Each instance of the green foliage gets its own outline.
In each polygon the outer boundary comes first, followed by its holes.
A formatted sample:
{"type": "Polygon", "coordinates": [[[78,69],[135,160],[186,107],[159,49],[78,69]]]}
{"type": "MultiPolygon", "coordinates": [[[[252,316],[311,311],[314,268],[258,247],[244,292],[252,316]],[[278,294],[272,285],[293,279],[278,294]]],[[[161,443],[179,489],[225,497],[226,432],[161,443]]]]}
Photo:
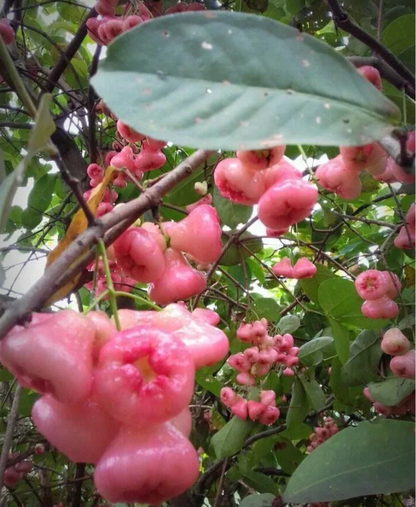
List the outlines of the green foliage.
{"type": "Polygon", "coordinates": [[[407,396],[415,391],[415,381],[409,379],[405,379],[397,377],[391,377],[382,382],[372,383],[368,385],[371,396],[377,401],[386,406],[394,406],[398,404],[407,396]]]}
{"type": "Polygon", "coordinates": [[[212,437],[211,444],[217,458],[220,459],[231,456],[241,450],[248,435],[253,427],[253,423],[248,421],[244,421],[234,416],[225,426],[212,437]]]}
{"type": "Polygon", "coordinates": [[[382,420],[371,423],[367,421],[358,424],[357,428],[347,428],[332,437],[313,451],[302,463],[293,475],[284,494],[284,500],[293,503],[322,502],[330,500],[341,500],[367,495],[393,493],[408,490],[414,486],[414,426],[412,422],[389,420],[382,420]]]}

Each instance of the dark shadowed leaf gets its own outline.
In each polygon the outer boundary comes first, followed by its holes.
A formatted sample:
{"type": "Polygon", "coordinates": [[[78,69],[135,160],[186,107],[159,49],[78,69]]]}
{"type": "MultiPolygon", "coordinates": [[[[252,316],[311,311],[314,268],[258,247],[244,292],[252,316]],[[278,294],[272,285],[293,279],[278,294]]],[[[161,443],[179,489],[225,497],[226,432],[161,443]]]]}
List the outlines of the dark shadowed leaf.
{"type": "Polygon", "coordinates": [[[366,330],[361,332],[351,345],[350,352],[350,356],[347,362],[343,367],[341,373],[344,381],[346,385],[353,386],[364,384],[376,379],[379,362],[382,355],[379,336],[375,331],[366,330]]]}
{"type": "Polygon", "coordinates": [[[415,381],[413,380],[396,377],[391,377],[382,382],[368,384],[368,386],[372,397],[377,401],[387,406],[394,406],[401,402],[405,397],[415,391],[415,381]]]}
{"type": "Polygon", "coordinates": [[[296,378],[292,387],[292,396],[286,420],[288,428],[292,428],[303,422],[305,418],[309,411],[309,401],[304,387],[301,381],[297,378],[296,378]]]}

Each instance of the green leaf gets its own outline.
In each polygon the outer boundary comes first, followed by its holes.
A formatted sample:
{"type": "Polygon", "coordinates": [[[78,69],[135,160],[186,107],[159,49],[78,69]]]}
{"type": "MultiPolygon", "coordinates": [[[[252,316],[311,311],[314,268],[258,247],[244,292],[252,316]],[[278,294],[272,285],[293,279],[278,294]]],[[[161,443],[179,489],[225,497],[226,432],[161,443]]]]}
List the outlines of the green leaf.
{"type": "MultiPolygon", "coordinates": [[[[252,234],[247,231],[240,235],[240,241],[235,243],[230,246],[222,257],[220,261],[220,265],[230,266],[242,263],[242,258],[247,259],[253,254],[258,253],[263,250],[263,243],[261,239],[256,237],[252,234]],[[242,246],[244,244],[250,250],[248,250],[242,246]]],[[[227,242],[223,239],[223,245],[227,242]]]]}
{"type": "Polygon", "coordinates": [[[307,439],[312,432],[311,428],[308,424],[302,423],[293,428],[284,430],[280,435],[288,439],[296,441],[297,440],[307,439]]]}
{"type": "Polygon", "coordinates": [[[250,421],[244,421],[234,416],[225,426],[212,437],[211,444],[217,458],[220,459],[231,456],[239,451],[243,447],[246,437],[250,432],[253,427],[253,423],[250,421]]]}
{"type": "Polygon", "coordinates": [[[286,420],[288,429],[292,428],[303,422],[305,418],[309,411],[309,403],[307,395],[304,387],[301,381],[297,378],[296,378],[292,387],[292,396],[286,420]]]}
{"type": "Polygon", "coordinates": [[[47,210],[51,202],[52,197],[54,189],[57,179],[56,175],[50,174],[46,174],[36,181],[36,182],[28,197],[28,207],[31,212],[35,212],[41,213],[47,210]]]}
{"type": "Polygon", "coordinates": [[[304,374],[300,374],[299,378],[304,388],[310,403],[310,405],[315,411],[319,411],[325,406],[326,398],[324,393],[322,389],[316,380],[312,378],[308,379],[304,374]]]}
{"type": "Polygon", "coordinates": [[[324,355],[323,352],[330,349],[332,354],[334,341],[333,337],[323,336],[315,338],[301,346],[299,350],[298,357],[302,364],[306,366],[310,366],[319,364],[323,359],[324,355]]]}
{"type": "Polygon", "coordinates": [[[199,385],[213,394],[218,397],[220,396],[220,392],[223,386],[223,384],[218,380],[210,375],[207,375],[199,370],[195,375],[195,380],[199,385]]]}
{"type": "Polygon", "coordinates": [[[280,494],[280,487],[269,477],[265,475],[258,472],[253,471],[246,469],[248,470],[241,471],[244,477],[251,486],[261,493],[272,493],[276,496],[280,494]]]}
{"type": "Polygon", "coordinates": [[[284,471],[289,474],[292,474],[300,464],[304,458],[304,454],[288,439],[280,436],[277,440],[277,445],[275,445],[276,450],[275,453],[279,464],[284,471]]]}
{"type": "Polygon", "coordinates": [[[268,493],[263,494],[256,494],[245,497],[240,503],[240,507],[271,507],[274,499],[276,496],[268,493]]]}
{"type": "Polygon", "coordinates": [[[376,383],[371,383],[368,385],[371,396],[377,401],[387,406],[394,406],[401,402],[405,397],[415,391],[415,381],[413,380],[396,377],[389,377],[385,381],[376,383]]]}
{"type": "Polygon", "coordinates": [[[282,335],[287,333],[291,334],[297,330],[300,327],[301,323],[299,318],[295,315],[286,315],[280,319],[278,327],[279,331],[282,335]]]}
{"type": "Polygon", "coordinates": [[[264,318],[270,321],[275,322],[279,320],[280,315],[279,311],[279,307],[274,299],[270,298],[259,298],[253,302],[252,307],[252,311],[257,315],[259,319],[264,318]]]}
{"type": "Polygon", "coordinates": [[[321,284],[325,281],[329,279],[337,278],[335,274],[330,270],[326,267],[321,264],[316,264],[317,271],[313,278],[300,280],[299,282],[303,291],[312,302],[319,304],[318,293],[319,288],[321,284]]]}
{"type": "Polygon", "coordinates": [[[398,108],[361,77],[351,64],[327,44],[294,28],[261,16],[217,11],[213,12],[192,12],[185,15],[164,16],[138,26],[116,38],[108,48],[106,59],[100,62],[98,71],[92,80],[93,86],[114,114],[138,131],[153,137],[165,139],[179,145],[197,148],[233,150],[242,149],[261,149],[282,144],[360,145],[385,136],[401,116],[398,108]],[[152,47],[151,55],[144,51],[131,51],[132,47],[152,47]]]}
{"type": "Polygon", "coordinates": [[[341,323],[358,327],[362,329],[380,329],[388,324],[388,320],[378,319],[369,319],[363,316],[361,310],[363,302],[359,297],[357,293],[353,282],[340,278],[324,281],[320,286],[318,292],[319,303],[325,312],[327,316],[333,318],[341,323]]]}
{"type": "Polygon", "coordinates": [[[263,284],[265,280],[265,275],[264,271],[262,267],[258,262],[253,259],[250,258],[246,260],[247,265],[250,267],[252,273],[259,283],[263,284]]]}
{"type": "Polygon", "coordinates": [[[347,329],[341,324],[336,320],[330,318],[329,320],[334,340],[335,348],[337,353],[340,360],[343,364],[348,360],[350,349],[349,338],[349,334],[347,329]]]}
{"type": "Polygon", "coordinates": [[[382,355],[382,351],[380,345],[380,338],[376,332],[368,330],[363,330],[358,336],[351,345],[350,352],[350,356],[346,364],[342,367],[341,374],[344,381],[348,386],[353,386],[365,384],[377,378],[378,365],[382,355]]]}
{"type": "Polygon", "coordinates": [[[415,14],[407,14],[396,19],[385,28],[383,32],[383,44],[405,64],[414,72],[415,37],[415,14]]]}
{"type": "Polygon", "coordinates": [[[313,451],[301,464],[290,479],[284,495],[284,501],[292,503],[324,502],[341,500],[363,496],[383,494],[406,491],[414,487],[414,454],[415,442],[414,423],[394,420],[380,420],[372,423],[367,421],[359,423],[356,428],[350,427],[345,429],[333,436],[313,451]]]}
{"type": "Polygon", "coordinates": [[[213,202],[222,224],[228,225],[231,229],[235,229],[240,224],[245,224],[250,218],[253,212],[253,208],[249,206],[245,206],[233,203],[228,199],[223,198],[220,194],[216,186],[214,186],[213,195],[213,202]]]}

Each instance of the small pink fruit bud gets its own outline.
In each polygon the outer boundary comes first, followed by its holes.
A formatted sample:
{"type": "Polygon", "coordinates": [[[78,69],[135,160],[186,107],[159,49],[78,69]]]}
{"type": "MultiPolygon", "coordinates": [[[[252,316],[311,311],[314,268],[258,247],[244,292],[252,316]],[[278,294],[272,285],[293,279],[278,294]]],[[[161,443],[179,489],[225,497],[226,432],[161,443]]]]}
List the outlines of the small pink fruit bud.
{"type": "Polygon", "coordinates": [[[237,374],[236,380],[238,384],[245,385],[254,386],[255,384],[255,378],[251,373],[247,372],[243,372],[238,375],[237,374]]]}
{"type": "Polygon", "coordinates": [[[34,450],[34,451],[36,455],[40,455],[44,453],[45,451],[45,446],[42,444],[36,444],[34,450]]]}
{"type": "Polygon", "coordinates": [[[202,181],[204,182],[196,182],[194,186],[194,189],[197,194],[201,196],[205,196],[207,193],[208,189],[208,185],[206,181],[202,181]]]}
{"type": "Polygon", "coordinates": [[[228,358],[227,363],[233,368],[240,372],[246,372],[250,370],[251,366],[251,364],[247,357],[242,353],[240,351],[240,353],[232,355],[228,358]]]}
{"type": "Polygon", "coordinates": [[[394,357],[390,362],[390,368],[394,375],[400,377],[415,380],[415,350],[411,350],[402,355],[394,357]]]}
{"type": "Polygon", "coordinates": [[[363,66],[362,66],[357,69],[362,75],[365,79],[366,79],[372,84],[380,91],[381,91],[382,87],[382,83],[380,74],[378,70],[374,67],[367,65],[363,66]]]}
{"type": "Polygon", "coordinates": [[[274,391],[270,390],[265,390],[267,391],[260,391],[260,399],[263,404],[267,406],[275,406],[275,402],[276,394],[274,391]]]}
{"type": "Polygon", "coordinates": [[[225,387],[221,389],[220,396],[221,400],[225,406],[230,407],[232,407],[238,400],[238,395],[232,389],[228,387],[225,387]]]}
{"type": "Polygon", "coordinates": [[[247,349],[246,349],[243,354],[250,362],[251,363],[255,363],[258,361],[259,357],[259,351],[258,347],[251,347],[247,349]]]}
{"type": "Polygon", "coordinates": [[[290,368],[288,368],[288,367],[284,369],[282,373],[284,374],[282,375],[289,376],[293,376],[295,375],[294,371],[290,368]]]}
{"type": "Polygon", "coordinates": [[[231,411],[234,415],[243,420],[247,419],[248,413],[247,401],[240,397],[239,398],[231,407],[231,411]]]}
{"type": "Polygon", "coordinates": [[[260,418],[261,414],[266,410],[267,406],[260,402],[252,400],[251,400],[247,402],[248,415],[249,417],[252,421],[255,421],[260,418]]]}
{"type": "Polygon", "coordinates": [[[121,137],[123,137],[127,142],[134,143],[138,142],[144,139],[146,137],[139,133],[138,133],[133,129],[120,120],[118,120],[117,125],[117,129],[121,137]]]}
{"type": "Polygon", "coordinates": [[[267,406],[263,413],[261,414],[260,419],[259,419],[262,424],[269,426],[273,424],[280,416],[280,412],[278,408],[271,406],[267,406]]]}

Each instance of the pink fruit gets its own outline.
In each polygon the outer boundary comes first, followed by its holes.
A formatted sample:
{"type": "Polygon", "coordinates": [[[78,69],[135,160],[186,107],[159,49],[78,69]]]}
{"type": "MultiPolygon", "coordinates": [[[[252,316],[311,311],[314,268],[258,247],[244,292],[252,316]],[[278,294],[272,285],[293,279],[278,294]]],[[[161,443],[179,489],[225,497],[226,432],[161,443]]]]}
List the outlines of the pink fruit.
{"type": "Polygon", "coordinates": [[[143,142],[143,146],[147,149],[151,150],[152,151],[158,151],[165,147],[167,143],[163,141],[158,140],[147,137],[147,139],[143,142]]]}
{"type": "Polygon", "coordinates": [[[249,371],[251,367],[251,363],[250,362],[245,355],[241,352],[240,353],[232,355],[228,358],[227,362],[229,366],[240,372],[245,372],[249,371]]]}
{"type": "Polygon", "coordinates": [[[95,399],[91,398],[79,404],[71,406],[57,402],[51,395],[46,395],[36,401],[32,409],[32,418],[39,432],[54,446],[71,460],[75,462],[90,463],[96,463],[115,436],[119,428],[120,424],[111,417],[100,407],[95,399]]]}
{"type": "Polygon", "coordinates": [[[274,165],[268,170],[266,172],[266,189],[268,189],[272,186],[278,183],[282,183],[290,179],[302,179],[302,174],[290,161],[286,159],[282,159],[278,164],[274,165]]]}
{"type": "Polygon", "coordinates": [[[99,353],[103,345],[109,341],[114,337],[117,332],[117,330],[113,322],[104,312],[100,311],[92,311],[87,314],[86,318],[92,322],[94,326],[95,330],[95,335],[93,343],[92,354],[95,362],[98,360],[99,353]]]}
{"type": "Polygon", "coordinates": [[[280,416],[280,412],[278,408],[271,406],[267,406],[263,413],[261,414],[259,419],[261,423],[268,426],[274,424],[274,423],[280,416]]]}
{"type": "Polygon", "coordinates": [[[118,120],[117,123],[117,129],[120,136],[128,142],[132,143],[136,143],[145,139],[145,136],[137,132],[126,124],[120,120],[118,120]]]}
{"type": "Polygon", "coordinates": [[[260,397],[261,403],[262,403],[267,406],[275,406],[275,402],[276,394],[274,391],[270,390],[265,390],[267,391],[260,391],[260,397]]]}
{"type": "Polygon", "coordinates": [[[117,155],[113,156],[111,160],[111,165],[119,169],[123,169],[123,168],[127,169],[131,172],[135,172],[135,160],[133,151],[130,146],[125,146],[117,155]]]}
{"type": "Polygon", "coordinates": [[[317,270],[316,266],[310,261],[307,258],[303,257],[298,260],[293,268],[293,273],[292,277],[296,279],[300,279],[311,278],[316,274],[317,270]]]}
{"type": "Polygon", "coordinates": [[[385,167],[383,172],[382,173],[373,175],[374,178],[379,181],[387,183],[393,183],[398,181],[392,170],[392,166],[389,160],[389,156],[386,161],[385,167]]]}
{"type": "Polygon", "coordinates": [[[269,149],[262,150],[240,151],[235,152],[237,157],[245,167],[251,170],[263,170],[268,168],[280,162],[284,154],[286,146],[277,146],[273,148],[269,149]]]}
{"type": "Polygon", "coordinates": [[[98,0],[95,5],[95,10],[96,8],[97,12],[103,16],[114,16],[115,10],[115,8],[118,2],[117,0],[98,0]]]}
{"type": "Polygon", "coordinates": [[[187,406],[186,408],[170,421],[187,439],[190,435],[192,430],[192,415],[190,410],[187,406]]]}
{"type": "Polygon", "coordinates": [[[258,347],[251,347],[247,349],[246,349],[243,354],[251,363],[256,363],[259,359],[260,354],[259,351],[258,347]]]}
{"type": "Polygon", "coordinates": [[[122,29],[123,27],[123,32],[127,31],[144,22],[143,18],[141,16],[135,15],[130,15],[125,18],[123,22],[122,29]]]}
{"type": "Polygon", "coordinates": [[[36,455],[40,455],[44,453],[45,451],[45,446],[42,444],[36,444],[34,450],[36,455]]]}
{"type": "Polygon", "coordinates": [[[340,152],[346,168],[348,170],[359,172],[363,170],[366,170],[374,175],[381,175],[385,170],[388,156],[381,146],[376,143],[373,143],[362,146],[350,147],[340,147],[340,152]]]}
{"type": "MultiPolygon", "coordinates": [[[[109,43],[110,42],[118,36],[123,33],[123,21],[120,19],[115,18],[113,19],[109,19],[105,24],[101,25],[104,30],[105,30],[106,35],[106,39],[109,43]]],[[[100,28],[99,30],[99,34],[101,35],[100,28]]],[[[103,40],[105,39],[102,36],[103,40]]]]}
{"type": "Polygon", "coordinates": [[[162,151],[154,151],[144,144],[143,143],[140,153],[136,156],[135,163],[136,171],[145,172],[155,170],[161,168],[166,162],[166,157],[162,151]]]}
{"type": "Polygon", "coordinates": [[[220,322],[220,316],[215,311],[208,309],[200,308],[196,308],[192,313],[192,317],[197,320],[201,320],[206,323],[212,325],[210,326],[215,326],[219,324],[220,322]]]}
{"type": "Polygon", "coordinates": [[[154,282],[160,279],[164,275],[165,265],[165,259],[164,254],[159,245],[152,235],[145,230],[137,227],[129,227],[114,243],[114,250],[117,261],[117,263],[124,272],[139,282],[144,283],[154,282]]]}
{"type": "Polygon", "coordinates": [[[179,495],[191,486],[198,476],[199,470],[199,462],[197,453],[187,438],[170,423],[148,427],[141,429],[122,427],[121,431],[107,449],[95,468],[94,481],[98,491],[107,501],[114,503],[120,502],[158,505],[171,498],[179,495]]]}
{"type": "Polygon", "coordinates": [[[388,275],[386,277],[386,272],[382,272],[377,270],[371,270],[371,269],[363,272],[358,275],[355,281],[355,287],[359,296],[365,300],[378,300],[388,293],[390,286],[390,281],[388,275]]]}
{"type": "Polygon", "coordinates": [[[10,488],[14,487],[18,483],[21,478],[19,472],[12,467],[10,467],[5,470],[3,480],[6,487],[10,488]]]}
{"type": "Polygon", "coordinates": [[[175,249],[191,254],[194,259],[199,263],[212,263],[218,260],[221,254],[222,247],[221,238],[222,233],[219,218],[214,207],[207,205],[201,205],[195,209],[184,219],[179,222],[167,222],[162,225],[170,238],[170,246],[175,249]]]}
{"type": "Polygon", "coordinates": [[[289,258],[288,257],[284,257],[284,258],[274,265],[272,268],[273,273],[277,276],[281,276],[287,278],[293,278],[293,270],[291,262],[289,258]]]}
{"type": "Polygon", "coordinates": [[[187,262],[181,252],[169,248],[164,252],[165,264],[165,270],[162,278],[152,283],[149,287],[148,293],[151,300],[159,304],[165,305],[178,300],[185,300],[202,292],[206,287],[206,279],[205,275],[191,267],[187,262]]]}
{"type": "Polygon", "coordinates": [[[212,195],[210,194],[205,195],[205,196],[194,203],[186,206],[186,210],[189,214],[190,213],[199,206],[204,205],[210,205],[212,202],[212,195]]]}
{"type": "Polygon", "coordinates": [[[369,300],[364,302],[361,308],[363,315],[369,318],[374,319],[393,319],[397,317],[399,310],[397,304],[386,296],[383,296],[382,298],[374,300],[369,300]]]}
{"type": "MultiPolygon", "coordinates": [[[[415,175],[406,173],[393,159],[389,158],[387,166],[392,172],[399,182],[408,183],[415,183],[415,175]]],[[[415,131],[408,133],[406,145],[407,150],[413,154],[415,153],[415,131]]]]}
{"type": "Polygon", "coordinates": [[[263,413],[267,408],[267,406],[260,402],[252,400],[251,400],[247,402],[247,405],[248,415],[251,420],[254,421],[258,420],[263,413]]]}
{"type": "Polygon", "coordinates": [[[265,182],[265,173],[261,171],[253,171],[244,166],[238,158],[228,158],[221,161],[216,167],[214,175],[214,181],[221,195],[235,203],[243,204],[248,206],[256,204],[264,193],[266,189],[265,182]]]}
{"type": "Polygon", "coordinates": [[[103,21],[96,18],[91,18],[87,20],[86,25],[88,33],[88,34],[93,41],[100,45],[102,45],[103,42],[98,34],[98,30],[102,22],[103,21]]]}
{"type": "Polygon", "coordinates": [[[317,188],[312,184],[306,181],[302,180],[289,179],[281,183],[278,183],[269,188],[260,199],[258,205],[258,215],[261,222],[267,227],[274,229],[280,229],[289,227],[294,224],[299,222],[308,217],[317,201],[317,188]]]}
{"type": "Polygon", "coordinates": [[[394,243],[397,248],[404,249],[415,248],[415,205],[413,202],[406,215],[406,225],[401,228],[398,236],[395,238],[394,243]]]}
{"type": "Polygon", "coordinates": [[[247,419],[248,413],[247,401],[240,397],[239,398],[231,407],[231,411],[234,415],[243,420],[247,419]]]}
{"type": "Polygon", "coordinates": [[[237,375],[236,380],[240,385],[244,385],[253,386],[255,385],[255,378],[253,374],[248,372],[242,372],[237,375]]]}
{"type": "Polygon", "coordinates": [[[99,402],[108,413],[124,424],[133,424],[138,427],[165,422],[179,414],[188,404],[193,394],[194,365],[185,345],[178,339],[167,333],[152,327],[138,327],[120,332],[101,349],[98,367],[95,374],[94,387],[99,402]]]}
{"type": "Polygon", "coordinates": [[[95,163],[91,164],[87,167],[87,172],[88,176],[92,179],[97,179],[101,181],[103,179],[104,175],[104,169],[99,166],[98,164],[95,163]]]}
{"type": "Polygon", "coordinates": [[[366,79],[371,83],[380,91],[382,90],[382,84],[381,77],[379,71],[375,68],[371,66],[367,65],[360,67],[357,69],[363,76],[366,79]]]}
{"type": "Polygon", "coordinates": [[[86,399],[90,393],[92,385],[92,349],[95,332],[93,324],[83,316],[71,310],[64,310],[57,313],[45,315],[36,324],[36,320],[27,328],[13,330],[0,342],[0,361],[14,374],[21,385],[29,389],[33,389],[41,393],[49,393],[62,402],[74,404],[86,399]]]}
{"type": "Polygon", "coordinates": [[[341,155],[333,159],[332,159],[318,167],[315,175],[320,185],[331,192],[335,193],[341,198],[349,200],[357,198],[361,192],[361,182],[358,173],[347,168],[341,155]]]}
{"type": "Polygon", "coordinates": [[[394,357],[392,359],[390,362],[390,368],[394,375],[400,377],[415,380],[415,350],[410,350],[402,355],[394,357]]]}
{"type": "Polygon", "coordinates": [[[288,367],[284,369],[282,373],[285,376],[290,376],[290,377],[295,375],[295,372],[290,368],[288,367]]]}
{"type": "Polygon", "coordinates": [[[114,207],[112,204],[105,202],[101,202],[103,203],[100,203],[95,214],[97,218],[99,218],[112,211],[114,207]]]}
{"type": "Polygon", "coordinates": [[[384,274],[388,281],[388,289],[386,293],[386,296],[392,299],[396,298],[400,294],[401,288],[402,286],[400,281],[396,274],[386,271],[381,272],[384,274]]]}
{"type": "Polygon", "coordinates": [[[238,395],[232,389],[228,387],[225,387],[221,389],[220,396],[222,403],[228,407],[232,407],[238,400],[238,395]]]}
{"type": "Polygon", "coordinates": [[[1,18],[0,21],[0,35],[3,39],[4,43],[7,45],[11,44],[15,39],[15,34],[13,29],[10,25],[8,20],[5,18],[1,18]]]}
{"type": "Polygon", "coordinates": [[[280,237],[281,236],[285,234],[289,231],[289,228],[278,229],[276,230],[268,228],[266,228],[266,233],[267,237],[272,238],[280,237]]]}
{"type": "Polygon", "coordinates": [[[403,354],[408,351],[410,347],[410,343],[406,336],[397,328],[390,328],[384,335],[381,343],[381,347],[383,351],[387,354],[394,356],[403,354]]]}
{"type": "Polygon", "coordinates": [[[258,359],[257,361],[258,365],[272,365],[275,361],[276,363],[278,353],[271,347],[267,347],[259,352],[258,359]]]}

